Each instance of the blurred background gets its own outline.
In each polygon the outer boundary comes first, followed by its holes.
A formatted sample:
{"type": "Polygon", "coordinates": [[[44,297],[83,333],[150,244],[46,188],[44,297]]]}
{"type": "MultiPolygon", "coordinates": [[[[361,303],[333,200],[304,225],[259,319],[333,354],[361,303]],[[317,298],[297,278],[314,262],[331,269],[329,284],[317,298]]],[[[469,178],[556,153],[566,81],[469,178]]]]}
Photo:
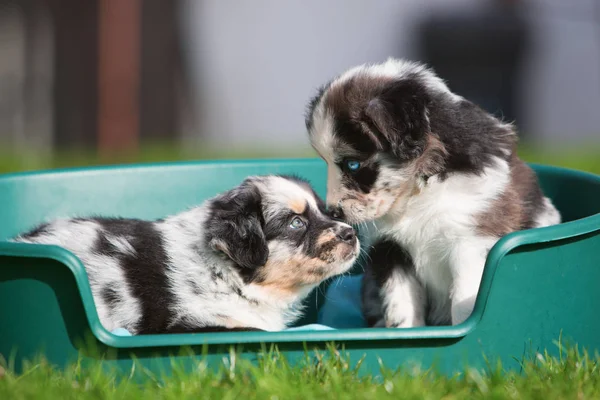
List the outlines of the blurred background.
{"type": "Polygon", "coordinates": [[[288,0],[0,0],[0,172],[96,164],[203,159],[315,156],[308,143],[303,116],[306,102],[319,85],[355,64],[384,61],[387,57],[404,57],[428,62],[448,83],[451,89],[507,120],[516,121],[522,140],[521,154],[528,160],[600,172],[600,0],[288,0]]]}

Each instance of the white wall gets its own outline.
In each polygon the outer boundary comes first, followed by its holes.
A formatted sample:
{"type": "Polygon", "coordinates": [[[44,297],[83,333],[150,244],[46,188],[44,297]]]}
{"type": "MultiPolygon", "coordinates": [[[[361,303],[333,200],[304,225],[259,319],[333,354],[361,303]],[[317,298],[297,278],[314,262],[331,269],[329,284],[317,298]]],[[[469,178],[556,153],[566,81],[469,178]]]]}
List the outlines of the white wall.
{"type": "Polygon", "coordinates": [[[531,123],[530,130],[544,139],[563,139],[594,138],[600,141],[600,3],[596,0],[529,0],[531,10],[530,14],[536,36],[537,51],[531,55],[527,68],[526,83],[523,88],[523,95],[531,123]]]}
{"type": "MultiPolygon", "coordinates": [[[[194,73],[192,84],[197,99],[193,112],[197,118],[197,129],[217,143],[228,143],[232,140],[270,145],[290,144],[307,145],[303,115],[305,104],[317,86],[345,69],[358,63],[382,61],[389,56],[411,57],[413,53],[411,30],[419,17],[436,8],[472,10],[474,6],[483,4],[483,0],[380,0],[376,1],[340,0],[279,1],[275,0],[188,0],[183,12],[189,65],[194,73]]],[[[522,93],[530,119],[525,129],[543,138],[583,135],[600,137],[600,27],[590,22],[575,22],[566,18],[562,9],[589,19],[594,0],[529,0],[538,48],[528,61],[526,82],[522,93]]]]}

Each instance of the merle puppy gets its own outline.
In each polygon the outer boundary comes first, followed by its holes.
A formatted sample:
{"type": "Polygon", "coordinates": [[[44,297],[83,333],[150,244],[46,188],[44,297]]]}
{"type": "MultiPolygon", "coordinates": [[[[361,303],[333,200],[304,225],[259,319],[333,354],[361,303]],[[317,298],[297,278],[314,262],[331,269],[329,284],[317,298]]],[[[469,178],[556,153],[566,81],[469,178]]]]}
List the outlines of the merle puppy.
{"type": "Polygon", "coordinates": [[[274,331],[284,329],[301,315],[302,301],[314,287],[327,278],[347,271],[354,262],[359,250],[359,243],[351,226],[324,215],[324,205],[308,183],[298,178],[272,175],[248,178],[240,186],[207,201],[195,208],[157,221],[99,218],[80,218],[52,221],[18,237],[13,241],[63,246],[80,258],[86,269],[101,323],[106,329],[125,328],[133,334],[178,333],[229,330],[259,330],[274,331]]]}
{"type": "Polygon", "coordinates": [[[374,236],[363,284],[363,311],[371,326],[407,327],[461,323],[472,313],[487,254],[500,237],[512,231],[558,224],[561,218],[553,203],[542,193],[534,172],[516,156],[517,135],[513,126],[497,119],[469,101],[451,92],[443,81],[422,64],[389,58],[385,63],[352,68],[321,88],[308,107],[306,123],[312,145],[328,165],[327,204],[350,223],[368,225],[374,236]]]}

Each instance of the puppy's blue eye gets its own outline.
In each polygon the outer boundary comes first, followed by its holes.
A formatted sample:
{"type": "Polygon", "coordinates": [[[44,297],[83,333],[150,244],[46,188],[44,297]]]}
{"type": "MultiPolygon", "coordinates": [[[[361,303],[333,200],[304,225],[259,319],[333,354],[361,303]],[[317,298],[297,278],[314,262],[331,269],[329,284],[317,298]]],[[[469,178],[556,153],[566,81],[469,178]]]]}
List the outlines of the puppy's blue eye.
{"type": "Polygon", "coordinates": [[[356,171],[360,168],[361,164],[359,161],[355,160],[347,160],[346,163],[346,167],[351,171],[356,171]]]}
{"type": "Polygon", "coordinates": [[[293,229],[299,229],[305,226],[305,225],[304,221],[300,218],[298,217],[296,217],[291,221],[290,226],[293,229]]]}

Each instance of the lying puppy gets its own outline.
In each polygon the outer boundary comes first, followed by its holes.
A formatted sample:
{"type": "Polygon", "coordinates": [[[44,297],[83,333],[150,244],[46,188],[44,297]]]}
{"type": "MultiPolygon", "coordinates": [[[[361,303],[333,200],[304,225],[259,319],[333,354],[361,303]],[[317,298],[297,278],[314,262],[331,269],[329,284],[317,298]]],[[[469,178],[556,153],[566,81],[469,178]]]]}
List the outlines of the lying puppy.
{"type": "Polygon", "coordinates": [[[284,329],[301,315],[302,301],[317,284],[334,275],[343,273],[351,267],[359,251],[359,242],[351,226],[334,220],[324,213],[324,205],[308,183],[296,177],[274,176],[250,177],[236,188],[209,200],[197,207],[158,221],[146,221],[130,219],[82,218],[54,221],[18,237],[13,241],[62,246],[77,255],[85,266],[100,319],[106,329],[124,328],[133,334],[200,332],[224,330],[259,330],[274,331],[284,329]]]}
{"type": "Polygon", "coordinates": [[[327,203],[349,222],[356,224],[372,222],[375,239],[370,250],[370,262],[366,269],[363,287],[363,311],[370,326],[405,327],[462,323],[472,312],[488,251],[501,236],[513,231],[560,223],[560,215],[549,199],[543,195],[534,172],[516,156],[517,135],[513,126],[502,122],[467,100],[451,92],[442,80],[424,66],[413,62],[390,59],[383,64],[361,66],[351,69],[324,86],[309,104],[306,123],[312,145],[328,165],[327,203]]]}

